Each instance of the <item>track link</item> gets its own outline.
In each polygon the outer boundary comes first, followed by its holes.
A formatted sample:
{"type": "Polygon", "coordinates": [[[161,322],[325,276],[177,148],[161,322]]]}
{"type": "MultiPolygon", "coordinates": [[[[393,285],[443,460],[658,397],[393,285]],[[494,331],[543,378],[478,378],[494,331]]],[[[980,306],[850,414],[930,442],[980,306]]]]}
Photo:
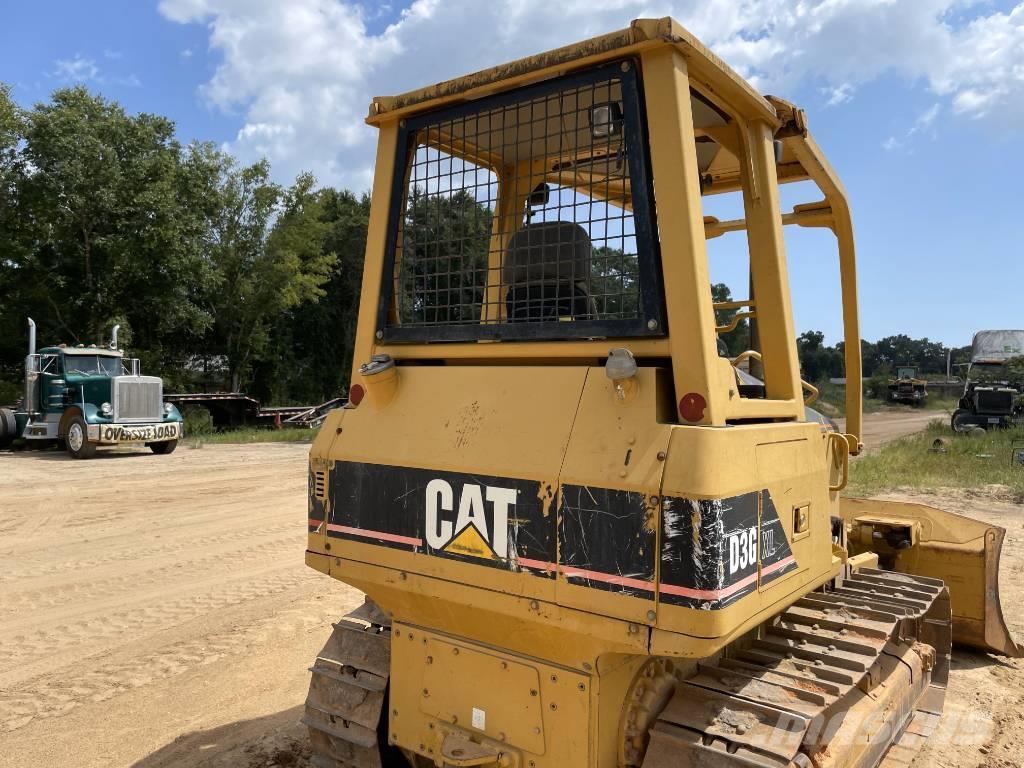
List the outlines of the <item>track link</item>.
{"type": "Polygon", "coordinates": [[[334,625],[334,631],[310,668],[312,675],[302,722],[308,726],[313,754],[311,761],[318,768],[387,768],[389,751],[382,728],[386,723],[382,715],[386,703],[390,661],[390,619],[368,598],[365,604],[334,625]]]}
{"type": "Polygon", "coordinates": [[[951,644],[951,623],[948,590],[940,580],[863,568],[831,590],[808,593],[766,626],[755,640],[733,647],[717,661],[699,664],[694,674],[676,684],[675,692],[652,726],[643,768],[681,768],[691,766],[759,768],[823,768],[834,765],[846,768],[905,768],[939,720],[948,676],[951,644]]]}

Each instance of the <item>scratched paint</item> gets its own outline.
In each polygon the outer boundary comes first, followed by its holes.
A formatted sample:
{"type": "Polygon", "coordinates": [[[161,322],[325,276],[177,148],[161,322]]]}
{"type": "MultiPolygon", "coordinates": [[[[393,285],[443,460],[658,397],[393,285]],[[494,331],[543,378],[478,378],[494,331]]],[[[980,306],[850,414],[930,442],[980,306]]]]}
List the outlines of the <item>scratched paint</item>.
{"type": "Polygon", "coordinates": [[[707,610],[717,610],[730,605],[758,588],[758,559],[763,567],[772,567],[761,579],[762,584],[773,580],[797,567],[776,509],[768,490],[719,499],[694,499],[667,497],[663,500],[660,599],[665,603],[707,610]]]}
{"type": "Polygon", "coordinates": [[[566,485],[562,489],[558,529],[559,561],[568,583],[653,600],[654,594],[656,530],[648,524],[650,513],[645,495],[637,492],[586,486],[566,485]]]}

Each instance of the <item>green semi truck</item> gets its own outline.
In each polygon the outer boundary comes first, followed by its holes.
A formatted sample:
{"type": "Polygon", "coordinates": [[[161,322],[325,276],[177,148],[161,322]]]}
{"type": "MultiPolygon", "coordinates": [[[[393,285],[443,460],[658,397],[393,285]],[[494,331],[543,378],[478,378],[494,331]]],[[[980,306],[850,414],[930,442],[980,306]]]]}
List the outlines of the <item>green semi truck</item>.
{"type": "Polygon", "coordinates": [[[28,318],[28,353],[25,363],[24,396],[15,408],[0,408],[0,448],[6,447],[19,438],[31,443],[63,444],[72,457],[81,459],[93,457],[98,446],[110,446],[128,443],[148,446],[156,454],[170,454],[184,435],[183,418],[175,406],[163,402],[163,384],[161,378],[140,375],[138,359],[125,358],[117,342],[119,326],[114,326],[108,346],[60,345],[36,349],[36,325],[28,318]]]}

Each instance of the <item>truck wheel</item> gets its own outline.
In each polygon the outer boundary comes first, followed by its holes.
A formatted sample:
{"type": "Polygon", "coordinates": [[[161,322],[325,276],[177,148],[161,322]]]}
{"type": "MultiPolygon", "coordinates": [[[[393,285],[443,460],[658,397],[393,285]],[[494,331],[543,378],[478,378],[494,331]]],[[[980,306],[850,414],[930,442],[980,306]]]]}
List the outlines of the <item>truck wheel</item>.
{"type": "Polygon", "coordinates": [[[81,416],[74,416],[70,422],[65,440],[67,451],[73,458],[80,459],[92,458],[95,454],[96,450],[95,444],[89,442],[87,438],[88,431],[86,423],[81,416]]]}
{"type": "Polygon", "coordinates": [[[176,448],[178,441],[176,440],[169,440],[160,442],[150,443],[149,446],[153,453],[159,455],[166,455],[172,453],[176,448]]]}
{"type": "Polygon", "coordinates": [[[15,419],[13,411],[7,408],[0,408],[0,448],[8,446],[17,436],[17,423],[15,419]]]}
{"type": "Polygon", "coordinates": [[[951,428],[954,433],[965,433],[969,431],[972,425],[971,415],[970,412],[962,409],[956,409],[951,416],[951,428]]]}

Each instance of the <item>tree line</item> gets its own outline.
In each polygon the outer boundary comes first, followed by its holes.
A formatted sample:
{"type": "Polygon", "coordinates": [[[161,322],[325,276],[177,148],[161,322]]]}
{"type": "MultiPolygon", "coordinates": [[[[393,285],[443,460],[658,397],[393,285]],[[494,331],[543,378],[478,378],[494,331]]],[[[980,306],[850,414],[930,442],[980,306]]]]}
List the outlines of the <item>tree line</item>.
{"type": "MultiPolygon", "coordinates": [[[[348,382],[369,214],[369,196],[318,185],[312,174],[302,173],[287,187],[274,182],[266,160],[245,166],[210,142],[180,143],[171,119],[151,114],[130,115],[118,104],[79,87],[56,90],[48,101],[23,110],[12,100],[10,88],[0,83],[0,403],[17,399],[26,344],[25,317],[32,316],[39,326],[39,344],[103,343],[112,325],[121,324],[121,340],[148,373],[164,377],[166,391],[241,390],[276,404],[320,402],[343,392],[348,382]]],[[[413,192],[404,223],[407,250],[398,299],[403,315],[432,320],[458,312],[478,316],[492,212],[470,195],[420,196],[413,192]],[[456,251],[436,250],[445,243],[461,243],[456,251]]],[[[945,373],[947,349],[942,344],[901,335],[861,344],[866,377],[902,364],[917,364],[923,373],[945,373]]],[[[815,381],[843,375],[843,345],[826,346],[822,332],[806,331],[797,340],[804,379],[815,381]]],[[[618,285],[616,302],[636,301],[635,266],[624,262],[628,254],[597,252],[593,282],[618,285]]],[[[750,329],[745,321],[722,339],[731,355],[750,347],[750,329]]],[[[729,287],[712,285],[715,301],[730,301],[729,287]]],[[[954,363],[967,360],[969,349],[954,350],[954,363]]],[[[735,312],[719,312],[721,325],[735,312]]]]}
{"type": "Polygon", "coordinates": [[[49,101],[24,110],[13,102],[9,87],[0,85],[0,383],[0,401],[15,398],[25,352],[25,317],[36,319],[40,344],[104,342],[113,324],[121,324],[121,339],[148,372],[162,376],[167,390],[243,389],[273,402],[317,402],[339,393],[346,384],[355,321],[369,209],[368,197],[317,185],[311,174],[300,174],[289,187],[274,183],[266,160],[244,166],[210,142],[179,143],[171,120],[152,114],[129,115],[118,104],[79,87],[57,90],[49,101]]]}

